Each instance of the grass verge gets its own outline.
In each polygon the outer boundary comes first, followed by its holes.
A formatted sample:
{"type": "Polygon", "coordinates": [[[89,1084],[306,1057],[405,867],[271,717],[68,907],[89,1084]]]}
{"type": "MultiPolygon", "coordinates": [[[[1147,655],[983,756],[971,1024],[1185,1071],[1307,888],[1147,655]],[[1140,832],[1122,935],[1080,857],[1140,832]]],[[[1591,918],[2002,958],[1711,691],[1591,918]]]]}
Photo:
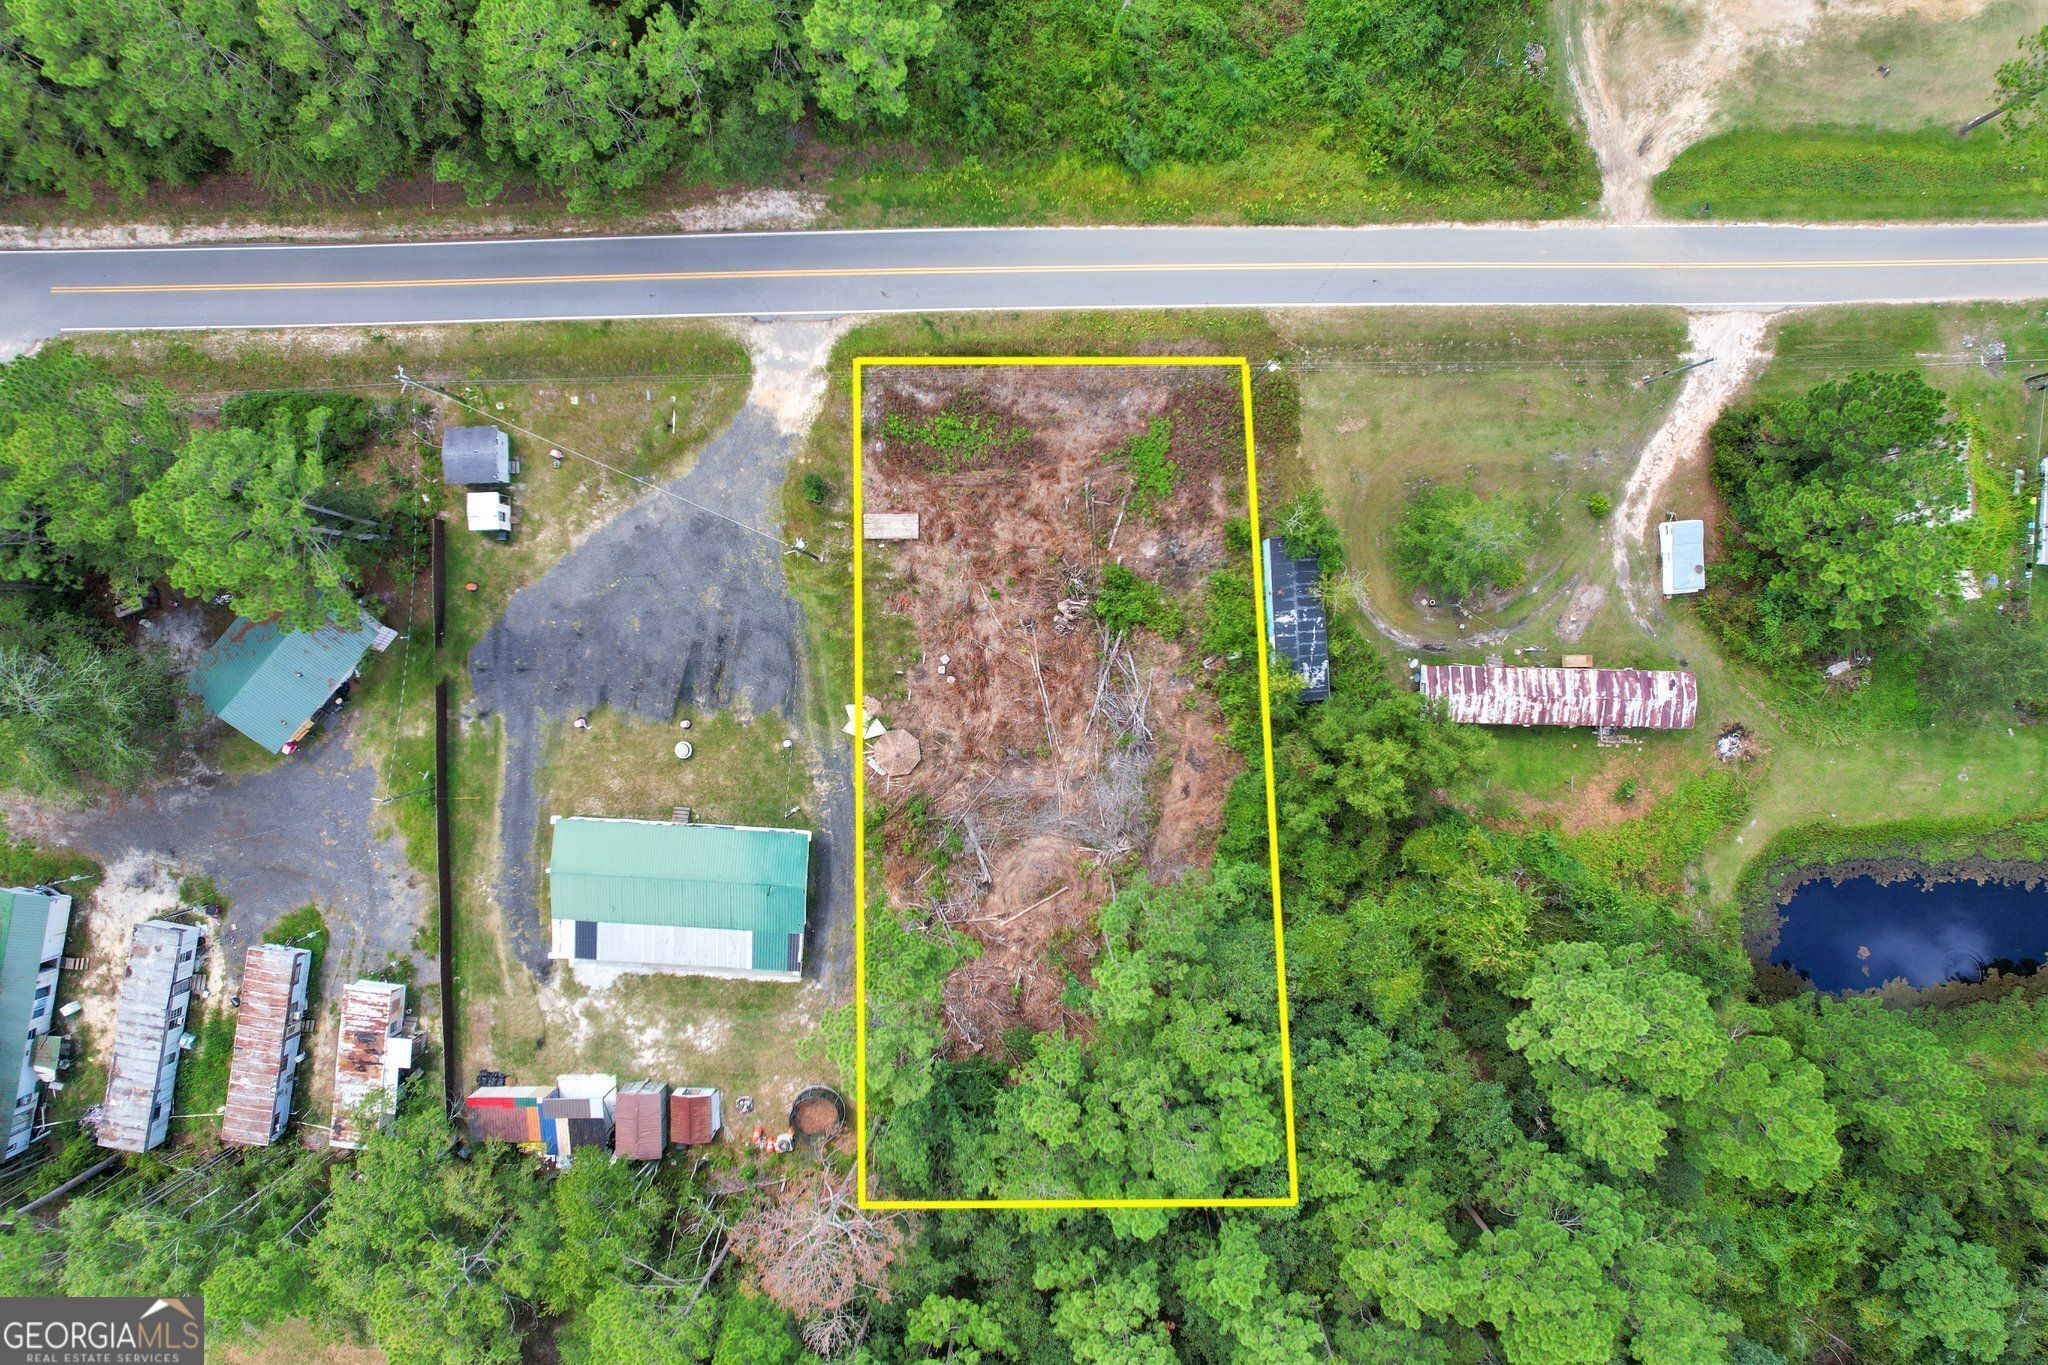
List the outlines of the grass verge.
{"type": "Polygon", "coordinates": [[[1658,207],[1671,217],[1739,221],[1837,221],[2038,218],[2048,197],[2048,154],[2007,141],[1989,127],[1961,140],[1946,128],[1894,131],[1849,127],[1818,127],[1777,131],[1737,129],[1714,135],[1686,149],[1652,185],[1658,207]]]}

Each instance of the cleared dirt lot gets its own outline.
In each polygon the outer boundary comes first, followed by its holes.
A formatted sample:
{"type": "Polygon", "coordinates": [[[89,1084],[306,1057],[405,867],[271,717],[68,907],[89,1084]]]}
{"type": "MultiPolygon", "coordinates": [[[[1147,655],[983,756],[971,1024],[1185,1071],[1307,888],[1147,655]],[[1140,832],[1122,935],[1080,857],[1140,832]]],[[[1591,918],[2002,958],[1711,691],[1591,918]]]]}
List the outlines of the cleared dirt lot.
{"type": "Polygon", "coordinates": [[[1088,1022],[1061,1003],[1068,976],[1089,981],[1097,911],[1135,874],[1165,880],[1209,861],[1226,790],[1239,768],[1183,628],[1113,631],[1095,611],[1107,569],[1120,564],[1159,594],[1163,619],[1190,620],[1204,577],[1224,560],[1227,521],[1244,516],[1243,414],[1234,367],[976,367],[871,369],[865,399],[864,504],[869,511],[916,511],[919,539],[868,546],[867,610],[905,624],[912,647],[899,659],[870,660],[869,679],[904,699],[881,706],[883,722],[917,736],[921,758],[908,774],[870,773],[869,814],[889,901],[971,938],[982,951],[948,977],[943,994],[952,1055],[1000,1056],[1009,1030],[1085,1032],[1088,1022]],[[1163,424],[1168,475],[1148,499],[1129,443],[1163,424]]]}

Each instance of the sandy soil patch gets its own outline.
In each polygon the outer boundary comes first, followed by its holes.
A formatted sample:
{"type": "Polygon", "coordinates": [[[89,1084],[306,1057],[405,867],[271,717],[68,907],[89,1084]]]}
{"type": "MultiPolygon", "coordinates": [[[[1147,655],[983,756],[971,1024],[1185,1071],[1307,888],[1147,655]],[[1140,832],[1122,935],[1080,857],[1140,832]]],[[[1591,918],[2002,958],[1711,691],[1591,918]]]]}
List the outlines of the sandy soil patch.
{"type": "Polygon", "coordinates": [[[1575,643],[1581,640],[1608,596],[1606,586],[1596,583],[1585,583],[1579,585],[1573,593],[1556,627],[1556,637],[1562,643],[1575,643]]]}
{"type": "Polygon", "coordinates": [[[825,390],[825,370],[835,342],[857,319],[851,315],[827,319],[750,320],[738,329],[752,360],[752,380],[747,404],[766,410],[782,435],[801,436],[817,413],[825,390]]]}
{"type": "Polygon", "coordinates": [[[1646,633],[1656,633],[1643,607],[1649,592],[1637,583],[1631,567],[1631,552],[1646,545],[1662,491],[1682,464],[1704,456],[1708,431],[1731,399],[1757,373],[1768,356],[1768,314],[1700,313],[1690,317],[1688,348],[1682,363],[1708,362],[1686,372],[1679,381],[1683,386],[1663,425],[1649,438],[1612,518],[1610,533],[1614,573],[1631,616],[1646,633]]]}
{"type": "MultiPolygon", "coordinates": [[[[214,223],[175,224],[138,222],[85,227],[0,225],[0,248],[74,249],[108,247],[155,247],[250,241],[322,242],[341,241],[409,241],[457,236],[476,239],[513,236],[537,231],[535,222],[510,216],[393,224],[389,227],[353,221],[344,226],[318,222],[283,224],[254,219],[232,219],[214,223]]],[[[614,231],[706,232],[805,228],[817,220],[826,204],[823,195],[777,189],[756,189],[728,195],[700,204],[639,217],[620,224],[614,231]]],[[[551,235],[560,234],[561,222],[545,222],[539,227],[551,235]]]]}
{"type": "Polygon", "coordinates": [[[1808,41],[1824,18],[1832,25],[1902,19],[1949,23],[1977,17],[1993,0],[1621,0],[1603,5],[1584,0],[1564,17],[1569,77],[1603,176],[1602,212],[1621,222],[1641,221],[1652,216],[1651,183],[1683,150],[1711,128],[1731,84],[1759,55],[1791,51],[1808,41]]]}
{"type": "MultiPolygon", "coordinates": [[[[175,913],[182,904],[179,892],[180,874],[175,866],[141,852],[129,852],[108,863],[104,879],[83,908],[88,942],[88,965],[82,979],[74,988],[83,1006],[79,1020],[93,1039],[110,1040],[135,928],[146,921],[175,913]]],[[[218,954],[209,936],[209,980],[218,954]]]]}

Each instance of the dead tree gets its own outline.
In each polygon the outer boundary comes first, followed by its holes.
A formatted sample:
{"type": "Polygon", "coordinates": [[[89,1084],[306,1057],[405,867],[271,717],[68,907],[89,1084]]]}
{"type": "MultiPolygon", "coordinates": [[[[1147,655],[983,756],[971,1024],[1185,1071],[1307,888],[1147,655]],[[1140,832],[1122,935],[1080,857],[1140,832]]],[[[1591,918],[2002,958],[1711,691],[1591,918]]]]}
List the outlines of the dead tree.
{"type": "Polygon", "coordinates": [[[852,1174],[837,1175],[821,1168],[814,1179],[787,1184],[778,1194],[758,1200],[731,1229],[733,1252],[757,1271],[763,1291],[782,1309],[806,1321],[827,1318],[846,1310],[864,1290],[885,1302],[888,1296],[886,1272],[906,1242],[900,1216],[879,1216],[858,1208],[852,1174]]]}

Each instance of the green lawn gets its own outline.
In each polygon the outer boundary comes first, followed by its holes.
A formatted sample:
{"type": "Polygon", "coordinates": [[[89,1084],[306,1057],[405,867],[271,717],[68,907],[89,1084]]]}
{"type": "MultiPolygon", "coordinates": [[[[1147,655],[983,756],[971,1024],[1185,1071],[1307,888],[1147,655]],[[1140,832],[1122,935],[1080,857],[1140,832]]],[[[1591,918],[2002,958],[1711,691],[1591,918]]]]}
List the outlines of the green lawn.
{"type": "Polygon", "coordinates": [[[1943,128],[1904,131],[1824,127],[1773,131],[1740,129],[1714,135],[1686,149],[1654,183],[1653,193],[1660,211],[1675,218],[1792,221],[2033,218],[2048,208],[2048,149],[2008,142],[1993,128],[1980,129],[1966,140],[1943,128]]]}
{"type": "Polygon", "coordinates": [[[1162,163],[1141,174],[1072,157],[1032,161],[985,162],[975,157],[941,160],[883,154],[871,160],[857,159],[827,183],[828,219],[835,226],[1109,224],[1217,224],[1296,225],[1444,220],[1471,221],[1546,219],[1588,214],[1597,204],[1599,188],[1589,155],[1574,178],[1552,186],[1430,179],[1403,174],[1369,158],[1326,150],[1309,139],[1262,139],[1255,155],[1212,164],[1162,163]]]}
{"type": "MultiPolygon", "coordinates": [[[[1597,583],[1612,580],[1603,524],[1588,513],[1585,500],[1598,492],[1616,503],[1637,451],[1676,393],[1671,383],[1642,387],[1639,377],[1671,367],[1684,347],[1684,318],[1673,310],[1556,310],[1330,312],[1288,316],[1279,324],[1306,366],[1300,376],[1302,457],[1347,541],[1351,593],[1363,593],[1375,614],[1398,630],[1455,640],[1459,623],[1445,612],[1421,608],[1391,563],[1392,536],[1411,491],[1423,482],[1469,482],[1484,495],[1512,490],[1537,508],[1538,541],[1524,590],[1499,608],[1471,619],[1468,629],[1481,630],[1562,612],[1561,588],[1576,575],[1597,583]]],[[[1540,644],[1548,638],[1540,624],[1515,642],[1540,644]]]]}
{"type": "Polygon", "coordinates": [[[781,747],[791,733],[777,716],[743,719],[729,712],[690,711],[688,732],[672,722],[656,722],[602,708],[590,715],[590,730],[579,731],[565,721],[548,731],[537,780],[542,802],[552,814],[669,820],[675,807],[690,807],[699,822],[759,826],[807,827],[811,782],[800,747],[781,747]],[[688,740],[695,751],[689,760],[677,759],[672,748],[678,740],[688,740]]]}

